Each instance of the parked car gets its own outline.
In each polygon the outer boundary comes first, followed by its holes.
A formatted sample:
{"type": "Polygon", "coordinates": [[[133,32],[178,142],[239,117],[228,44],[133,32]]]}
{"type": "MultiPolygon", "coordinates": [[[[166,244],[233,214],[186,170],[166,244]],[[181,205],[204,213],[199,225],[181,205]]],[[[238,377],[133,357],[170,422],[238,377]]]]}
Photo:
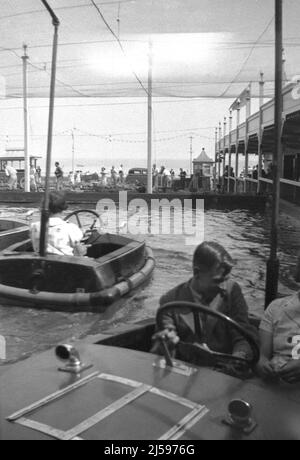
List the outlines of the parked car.
{"type": "Polygon", "coordinates": [[[146,168],[134,168],[129,170],[128,174],[125,180],[126,184],[131,184],[136,185],[137,181],[141,184],[145,186],[147,186],[148,171],[146,168]]]}

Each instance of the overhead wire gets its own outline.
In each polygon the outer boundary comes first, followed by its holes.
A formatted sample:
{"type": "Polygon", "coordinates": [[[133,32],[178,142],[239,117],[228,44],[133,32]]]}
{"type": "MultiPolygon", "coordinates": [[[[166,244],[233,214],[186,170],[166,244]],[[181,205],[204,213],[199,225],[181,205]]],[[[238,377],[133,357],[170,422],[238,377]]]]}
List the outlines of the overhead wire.
{"type": "Polygon", "coordinates": [[[273,15],[271,19],[268,23],[267,25],[254,44],[250,51],[250,52],[245,60],[242,65],[239,71],[226,89],[222,94],[221,97],[226,95],[229,90],[234,83],[236,83],[236,82],[238,78],[241,74],[246,66],[252,55],[256,47],[262,38],[268,30],[275,19],[275,15],[273,15]]]}
{"type": "Polygon", "coordinates": [[[107,21],[99,7],[94,0],[90,0],[91,2],[94,6],[101,18],[107,28],[116,40],[119,45],[122,52],[129,63],[130,65],[134,76],[140,85],[147,95],[148,97],[148,91],[145,87],[141,80],[133,68],[125,50],[121,41],[107,21]]]}

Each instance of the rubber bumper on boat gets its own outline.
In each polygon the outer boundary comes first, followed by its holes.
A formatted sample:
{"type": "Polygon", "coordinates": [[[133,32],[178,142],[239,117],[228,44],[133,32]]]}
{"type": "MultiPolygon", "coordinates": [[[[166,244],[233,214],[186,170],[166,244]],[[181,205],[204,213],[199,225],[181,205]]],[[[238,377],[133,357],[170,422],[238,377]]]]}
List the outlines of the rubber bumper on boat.
{"type": "Polygon", "coordinates": [[[151,275],[155,267],[155,260],[151,249],[146,247],[146,261],[144,266],[140,271],[124,281],[108,289],[94,293],[77,293],[67,294],[43,292],[34,293],[28,290],[13,287],[4,285],[0,285],[0,298],[16,302],[16,305],[34,306],[37,308],[47,308],[55,309],[55,306],[68,310],[78,310],[84,307],[84,310],[101,311],[144,283],[151,275]]]}
{"type": "Polygon", "coordinates": [[[102,291],[98,293],[92,293],[90,296],[90,301],[92,306],[94,307],[106,305],[106,306],[110,305],[141,285],[150,277],[155,267],[155,261],[152,250],[150,248],[146,248],[146,262],[143,268],[137,273],[133,275],[125,281],[122,282],[106,290],[102,291]]]}

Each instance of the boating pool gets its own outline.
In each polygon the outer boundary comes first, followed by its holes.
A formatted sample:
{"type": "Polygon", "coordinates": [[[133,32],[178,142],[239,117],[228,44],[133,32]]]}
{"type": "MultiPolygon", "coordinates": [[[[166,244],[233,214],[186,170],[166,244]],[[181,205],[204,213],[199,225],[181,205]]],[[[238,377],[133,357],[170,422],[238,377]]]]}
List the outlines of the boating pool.
{"type": "MultiPolygon", "coordinates": [[[[23,359],[36,352],[40,352],[61,342],[81,338],[98,333],[105,328],[153,317],[157,309],[160,297],[168,290],[190,278],[192,258],[194,246],[186,246],[184,237],[176,235],[149,236],[146,237],[148,243],[153,249],[157,264],[152,281],[130,297],[109,308],[105,314],[81,313],[75,314],[34,310],[0,305],[0,334],[6,338],[6,361],[0,361],[0,365],[23,359]]],[[[233,271],[234,278],[241,284],[251,312],[259,315],[263,312],[266,263],[269,253],[269,217],[263,214],[244,211],[211,211],[205,213],[205,239],[218,241],[225,246],[237,263],[233,271]]],[[[295,266],[297,254],[300,250],[299,225],[290,218],[282,215],[281,222],[280,258],[281,262],[280,294],[289,295],[297,288],[293,280],[293,270],[295,266]]],[[[0,217],[17,217],[25,220],[28,209],[0,207],[0,217]]]]}

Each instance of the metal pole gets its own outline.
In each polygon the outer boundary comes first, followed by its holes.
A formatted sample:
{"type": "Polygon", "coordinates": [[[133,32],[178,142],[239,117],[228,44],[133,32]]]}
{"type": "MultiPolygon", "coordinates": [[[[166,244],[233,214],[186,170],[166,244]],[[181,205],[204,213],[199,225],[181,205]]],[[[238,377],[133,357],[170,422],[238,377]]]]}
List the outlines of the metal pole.
{"type": "Polygon", "coordinates": [[[44,257],[46,255],[47,239],[47,231],[49,216],[50,183],[51,165],[52,144],[54,111],[55,95],[56,75],[58,40],[58,31],[60,23],[58,19],[46,1],[47,0],[42,0],[42,2],[50,14],[51,15],[54,28],[54,32],[52,56],[52,63],[51,80],[50,95],[49,114],[48,129],[47,152],[46,170],[45,191],[45,195],[42,212],[41,219],[40,253],[40,257],[44,257]]]}
{"type": "Polygon", "coordinates": [[[231,145],[232,127],[232,110],[230,110],[229,123],[229,155],[228,174],[228,179],[227,188],[227,192],[230,193],[231,175],[230,177],[231,171],[231,150],[231,145]]]}
{"type": "Polygon", "coordinates": [[[221,149],[222,129],[222,126],[220,121],[219,123],[219,154],[218,171],[218,184],[221,185],[221,156],[222,158],[221,149]]]}
{"type": "Polygon", "coordinates": [[[236,172],[235,177],[236,175],[235,186],[235,193],[239,192],[238,191],[238,186],[239,168],[239,134],[240,116],[240,104],[238,104],[237,113],[237,132],[236,151],[236,172]]]}
{"type": "Polygon", "coordinates": [[[265,304],[266,308],[277,297],[278,291],[279,270],[280,266],[277,252],[278,248],[279,219],[280,197],[280,184],[282,165],[282,116],[283,108],[282,85],[282,76],[283,66],[282,59],[283,37],[282,0],[275,0],[276,33],[275,48],[276,59],[275,78],[275,150],[273,160],[273,193],[271,239],[271,246],[270,257],[267,264],[266,297],[265,304]]]}
{"type": "Polygon", "coordinates": [[[216,126],[215,131],[215,160],[214,177],[214,189],[216,189],[217,181],[217,172],[218,154],[218,129],[216,126]]]}
{"type": "Polygon", "coordinates": [[[264,84],[265,86],[264,78],[264,74],[265,73],[261,72],[260,77],[260,103],[259,124],[259,144],[258,148],[259,150],[258,155],[259,153],[258,170],[258,178],[257,193],[260,193],[261,188],[261,184],[260,179],[262,175],[262,162],[263,158],[262,145],[262,139],[263,127],[262,129],[263,121],[263,109],[262,109],[264,102],[264,84]]]}
{"type": "Polygon", "coordinates": [[[260,74],[259,91],[259,102],[260,108],[264,103],[264,89],[265,83],[264,78],[264,74],[262,71],[260,74]]]}
{"type": "Polygon", "coordinates": [[[152,167],[152,116],[153,112],[152,107],[152,100],[153,78],[153,44],[151,40],[149,42],[149,59],[148,82],[148,159],[147,163],[148,171],[147,190],[149,194],[152,194],[153,190],[152,167]]]}
{"type": "Polygon", "coordinates": [[[225,174],[226,156],[226,143],[227,125],[227,119],[228,118],[224,117],[224,124],[223,141],[223,145],[224,153],[222,167],[223,170],[222,175],[222,184],[223,190],[225,193],[225,174]]]}
{"type": "Polygon", "coordinates": [[[246,194],[247,190],[247,182],[249,166],[248,142],[249,126],[249,119],[251,115],[251,91],[252,85],[250,84],[248,91],[247,97],[246,110],[246,123],[245,144],[245,168],[244,187],[244,191],[246,194]]]}
{"type": "Polygon", "coordinates": [[[27,92],[28,90],[28,84],[27,63],[29,58],[27,54],[27,45],[23,45],[24,52],[24,56],[22,57],[23,63],[23,85],[24,115],[24,158],[25,166],[24,164],[25,176],[25,192],[30,192],[30,168],[29,145],[29,138],[28,129],[29,123],[28,100],[27,92]]]}
{"type": "Polygon", "coordinates": [[[190,138],[190,174],[191,178],[193,174],[193,139],[194,139],[192,135],[190,138]]]}
{"type": "Polygon", "coordinates": [[[74,173],[75,167],[75,137],[74,133],[75,127],[72,131],[72,173],[74,173]]]}

